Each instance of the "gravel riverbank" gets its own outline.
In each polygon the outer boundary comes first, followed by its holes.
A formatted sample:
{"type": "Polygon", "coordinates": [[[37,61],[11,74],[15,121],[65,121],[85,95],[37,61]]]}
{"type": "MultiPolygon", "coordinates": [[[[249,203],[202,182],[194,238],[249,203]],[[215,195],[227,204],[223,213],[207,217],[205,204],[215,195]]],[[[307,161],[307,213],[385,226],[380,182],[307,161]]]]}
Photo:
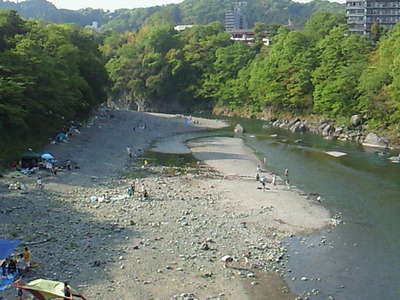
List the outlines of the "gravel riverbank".
{"type": "MultiPolygon", "coordinates": [[[[330,215],[323,207],[301,195],[301,190],[289,189],[280,178],[276,187],[266,185],[270,188],[263,193],[254,177],[259,163],[256,157],[240,138],[206,138],[183,144],[195,131],[226,126],[222,121],[193,118],[195,122],[187,124],[182,116],[178,116],[121,111],[112,111],[109,118],[96,118],[93,125],[82,129],[81,134],[72,136],[68,144],[50,145],[44,149],[60,160],[73,160],[82,168],[69,171],[61,171],[56,176],[44,171],[28,176],[11,173],[0,178],[1,224],[4,239],[21,239],[31,250],[35,267],[25,276],[27,281],[39,278],[68,281],[89,299],[263,299],[295,299],[287,289],[280,275],[284,272],[285,259],[285,245],[281,242],[284,237],[331,226],[330,215]],[[156,145],[157,151],[186,153],[188,147],[201,162],[194,168],[176,168],[148,165],[143,168],[143,151],[149,148],[153,141],[162,138],[162,142],[156,145]],[[126,196],[127,187],[134,181],[137,190],[146,189],[150,198],[141,200],[137,191],[132,198],[126,196]],[[17,182],[28,185],[28,191],[9,190],[7,186],[17,182]],[[34,188],[37,176],[42,176],[45,189],[34,188]],[[221,257],[230,255],[234,260],[226,267],[221,257]],[[130,159],[126,151],[126,146],[131,146],[134,157],[130,159]],[[138,124],[147,125],[142,130],[138,124]]],[[[15,299],[16,291],[10,289],[4,293],[4,299],[15,299]]],[[[272,175],[265,173],[269,181],[272,175]]],[[[24,299],[30,299],[25,292],[24,299]]]]}

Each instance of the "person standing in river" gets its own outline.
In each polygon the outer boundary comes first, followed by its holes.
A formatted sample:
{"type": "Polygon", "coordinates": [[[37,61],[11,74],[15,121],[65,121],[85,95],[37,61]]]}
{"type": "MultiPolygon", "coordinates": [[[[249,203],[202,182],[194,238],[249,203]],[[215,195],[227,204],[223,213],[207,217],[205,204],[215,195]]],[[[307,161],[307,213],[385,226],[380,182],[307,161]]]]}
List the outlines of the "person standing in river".
{"type": "Polygon", "coordinates": [[[289,180],[288,173],[289,175],[289,170],[287,169],[285,169],[284,174],[285,178],[285,182],[288,188],[290,188],[289,180]]]}
{"type": "Polygon", "coordinates": [[[128,154],[131,159],[132,157],[132,155],[131,148],[132,147],[128,146],[126,148],[128,154]]]}
{"type": "Polygon", "coordinates": [[[71,171],[72,164],[71,160],[68,159],[66,164],[68,172],[69,171],[71,171]]]}
{"type": "Polygon", "coordinates": [[[276,175],[273,171],[272,176],[272,183],[271,181],[272,185],[273,186],[271,187],[276,189],[277,181],[276,183],[277,180],[276,175]]]}
{"type": "Polygon", "coordinates": [[[265,191],[265,183],[266,179],[264,175],[262,175],[260,179],[260,182],[262,186],[262,191],[265,191]]]}

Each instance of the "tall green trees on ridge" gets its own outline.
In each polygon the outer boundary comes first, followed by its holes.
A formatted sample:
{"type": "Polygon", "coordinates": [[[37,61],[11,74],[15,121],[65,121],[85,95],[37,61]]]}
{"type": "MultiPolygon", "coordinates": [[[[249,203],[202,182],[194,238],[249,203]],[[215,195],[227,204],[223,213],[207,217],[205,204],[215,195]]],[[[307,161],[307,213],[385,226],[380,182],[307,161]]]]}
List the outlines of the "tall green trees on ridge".
{"type": "Polygon", "coordinates": [[[25,21],[19,18],[14,11],[0,11],[0,151],[0,159],[1,163],[7,158],[13,157],[17,158],[19,153],[29,147],[34,148],[42,145],[70,120],[82,119],[89,114],[93,107],[106,100],[106,88],[108,84],[108,78],[104,68],[102,56],[98,49],[98,41],[76,25],[65,25],[45,24],[35,21],[25,21]]]}
{"type": "Polygon", "coordinates": [[[276,31],[269,46],[251,46],[241,42],[231,42],[221,23],[213,23],[204,26],[198,25],[180,32],[174,32],[171,25],[149,26],[131,35],[135,37],[115,48],[111,45],[109,41],[121,41],[125,35],[121,35],[121,40],[114,37],[107,39],[103,47],[106,55],[113,58],[106,64],[117,89],[127,89],[133,98],[139,97],[153,103],[153,108],[172,111],[178,107],[190,103],[190,109],[212,108],[218,111],[228,111],[241,115],[255,115],[278,114],[306,116],[312,114],[338,119],[345,119],[356,113],[361,113],[370,118],[370,124],[384,122],[384,127],[393,129],[399,117],[399,81],[398,77],[399,61],[398,45],[399,27],[395,28],[375,46],[365,37],[348,33],[345,15],[322,12],[312,17],[302,30],[291,31],[283,25],[276,31]]]}
{"type": "Polygon", "coordinates": [[[363,71],[360,77],[360,82],[358,89],[360,93],[359,99],[359,110],[367,114],[369,118],[373,120],[375,126],[386,128],[392,124],[400,124],[400,72],[399,65],[400,53],[399,49],[400,45],[400,27],[398,23],[387,37],[382,37],[376,50],[371,53],[369,64],[363,71]]]}
{"type": "Polygon", "coordinates": [[[360,75],[367,65],[368,45],[365,39],[358,35],[349,35],[346,26],[342,25],[333,28],[330,33],[318,42],[316,48],[319,53],[319,66],[313,71],[313,82],[315,89],[313,96],[314,102],[314,111],[319,112],[334,117],[356,112],[357,105],[356,100],[357,96],[356,91],[360,75]]]}
{"type": "Polygon", "coordinates": [[[111,96],[119,99],[121,95],[127,99],[152,110],[166,111],[211,109],[242,115],[266,115],[270,113],[301,116],[315,114],[335,119],[346,118],[355,113],[360,113],[367,117],[370,127],[395,131],[400,119],[400,69],[400,26],[395,27],[374,44],[361,36],[349,34],[343,15],[324,13],[317,14],[307,22],[303,30],[292,31],[283,26],[275,28],[271,46],[260,45],[260,36],[255,47],[242,42],[231,42],[221,23],[217,22],[206,25],[197,25],[180,32],[174,30],[171,24],[143,26],[139,31],[120,34],[110,33],[105,37],[94,32],[71,25],[44,24],[36,21],[24,21],[13,11],[0,11],[0,152],[1,160],[20,149],[23,143],[32,147],[43,144],[45,138],[53,136],[55,128],[61,128],[68,120],[82,118],[96,105],[106,100],[109,77],[112,81],[111,96]]]}

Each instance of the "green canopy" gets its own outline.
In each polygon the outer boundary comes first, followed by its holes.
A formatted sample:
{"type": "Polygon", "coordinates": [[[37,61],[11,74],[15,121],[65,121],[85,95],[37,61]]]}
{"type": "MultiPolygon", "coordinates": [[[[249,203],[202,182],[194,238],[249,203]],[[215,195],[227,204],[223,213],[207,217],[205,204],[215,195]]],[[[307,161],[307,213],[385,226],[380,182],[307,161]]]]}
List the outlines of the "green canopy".
{"type": "Polygon", "coordinates": [[[29,152],[24,152],[26,153],[22,154],[21,158],[25,159],[29,159],[40,158],[40,155],[38,153],[31,151],[27,151],[29,152]]]}

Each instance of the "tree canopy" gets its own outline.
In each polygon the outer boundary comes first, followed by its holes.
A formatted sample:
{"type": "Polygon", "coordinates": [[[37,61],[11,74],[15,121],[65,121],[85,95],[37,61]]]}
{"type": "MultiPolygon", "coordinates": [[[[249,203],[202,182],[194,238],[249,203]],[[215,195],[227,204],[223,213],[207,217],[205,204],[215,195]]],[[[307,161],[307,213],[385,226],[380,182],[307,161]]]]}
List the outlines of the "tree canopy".
{"type": "MultiPolygon", "coordinates": [[[[277,26],[269,47],[259,43],[263,36],[258,33],[253,44],[249,45],[242,42],[231,42],[221,23],[216,22],[205,25],[198,25],[180,32],[174,31],[171,25],[148,25],[137,32],[125,43],[118,44],[127,34],[121,35],[119,39],[112,35],[104,42],[105,55],[112,56],[106,66],[114,83],[114,91],[127,92],[131,101],[146,101],[150,109],[173,111],[178,107],[194,110],[209,108],[217,112],[226,112],[256,116],[278,114],[305,116],[313,114],[339,119],[347,118],[353,114],[361,113],[370,119],[371,124],[383,121],[386,128],[393,130],[399,120],[399,82],[397,77],[399,67],[398,46],[399,26],[382,36],[378,43],[356,34],[349,34],[344,14],[322,12],[314,15],[301,30],[292,30],[285,26],[277,26]],[[117,40],[118,48],[113,45],[117,40]]],[[[255,28],[265,28],[262,23],[257,23],[255,28]]]]}
{"type": "Polygon", "coordinates": [[[29,145],[33,147],[42,144],[46,136],[51,137],[70,120],[76,120],[85,118],[95,106],[102,102],[106,101],[106,89],[109,84],[102,57],[98,47],[98,42],[93,38],[92,33],[86,31],[75,25],[65,25],[43,24],[37,21],[24,21],[13,11],[4,11],[0,12],[0,158],[8,157],[18,151],[20,146],[29,145]],[[15,145],[14,149],[10,144],[15,145]]]}

